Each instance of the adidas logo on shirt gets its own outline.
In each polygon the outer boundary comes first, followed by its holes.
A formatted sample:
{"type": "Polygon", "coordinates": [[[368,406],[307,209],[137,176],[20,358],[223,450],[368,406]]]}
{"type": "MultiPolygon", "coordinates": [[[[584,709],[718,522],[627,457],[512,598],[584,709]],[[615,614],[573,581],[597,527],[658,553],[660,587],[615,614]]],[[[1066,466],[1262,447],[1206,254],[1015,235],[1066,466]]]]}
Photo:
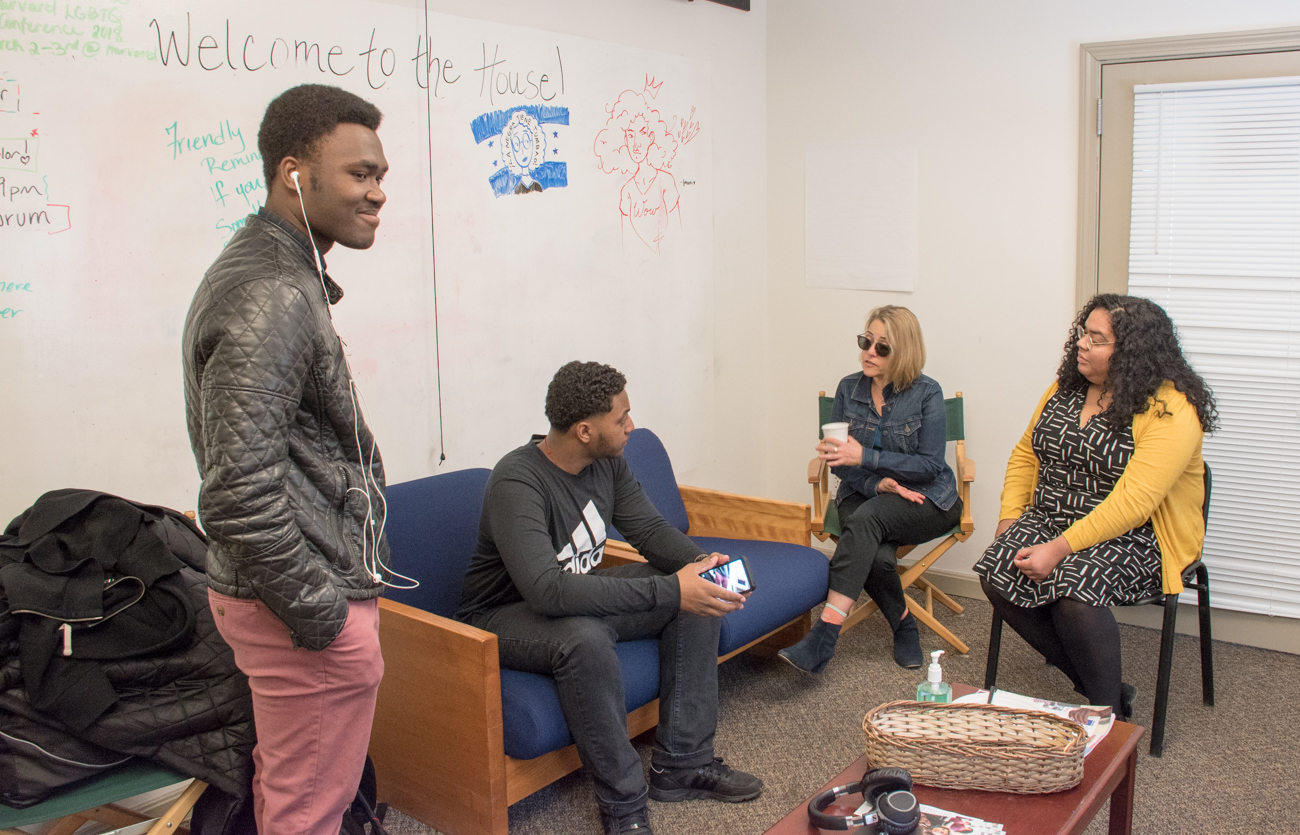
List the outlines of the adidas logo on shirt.
{"type": "Polygon", "coordinates": [[[561,563],[562,569],[575,574],[587,574],[602,562],[604,546],[606,541],[606,527],[594,503],[589,500],[583,511],[583,522],[580,522],[571,534],[571,543],[566,545],[557,555],[557,561],[561,563]]]}

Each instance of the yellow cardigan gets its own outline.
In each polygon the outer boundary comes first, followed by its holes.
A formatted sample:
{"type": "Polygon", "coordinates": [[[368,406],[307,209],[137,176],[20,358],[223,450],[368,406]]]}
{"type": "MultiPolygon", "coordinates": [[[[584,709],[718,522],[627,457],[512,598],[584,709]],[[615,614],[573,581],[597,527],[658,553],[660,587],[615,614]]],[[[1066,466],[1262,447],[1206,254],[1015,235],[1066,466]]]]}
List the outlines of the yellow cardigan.
{"type": "MultiPolygon", "coordinates": [[[[1159,389],[1156,397],[1167,405],[1153,402],[1147,412],[1133,417],[1134,452],[1111,493],[1093,510],[1063,532],[1068,544],[1076,552],[1131,530],[1150,518],[1161,550],[1163,565],[1163,588],[1166,593],[1182,592],[1181,571],[1199,557],[1205,533],[1202,505],[1204,500],[1204,462],[1201,454],[1203,434],[1196,410],[1168,380],[1159,389]]],[[[1058,390],[1054,382],[1041,398],[1026,431],[1012,452],[1007,468],[1001,500],[1000,519],[1016,519],[1031,504],[1040,465],[1032,447],[1032,433],[1049,398],[1058,390]]]]}

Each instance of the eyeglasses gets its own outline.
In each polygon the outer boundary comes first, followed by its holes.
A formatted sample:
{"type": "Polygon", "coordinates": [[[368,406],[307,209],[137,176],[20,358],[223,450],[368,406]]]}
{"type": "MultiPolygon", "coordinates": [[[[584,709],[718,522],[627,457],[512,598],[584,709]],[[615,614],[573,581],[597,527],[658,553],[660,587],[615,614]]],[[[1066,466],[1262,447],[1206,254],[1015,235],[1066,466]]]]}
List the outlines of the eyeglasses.
{"type": "Polygon", "coordinates": [[[862,334],[857,336],[857,343],[860,349],[865,352],[871,349],[874,344],[877,356],[881,358],[887,358],[890,354],[892,349],[890,345],[884,342],[874,339],[870,334],[862,334]]]}
{"type": "Polygon", "coordinates": [[[1075,340],[1081,343],[1088,350],[1095,348],[1114,344],[1113,340],[1109,342],[1098,341],[1092,338],[1088,333],[1085,327],[1081,326],[1076,326],[1074,332],[1075,340]]]}

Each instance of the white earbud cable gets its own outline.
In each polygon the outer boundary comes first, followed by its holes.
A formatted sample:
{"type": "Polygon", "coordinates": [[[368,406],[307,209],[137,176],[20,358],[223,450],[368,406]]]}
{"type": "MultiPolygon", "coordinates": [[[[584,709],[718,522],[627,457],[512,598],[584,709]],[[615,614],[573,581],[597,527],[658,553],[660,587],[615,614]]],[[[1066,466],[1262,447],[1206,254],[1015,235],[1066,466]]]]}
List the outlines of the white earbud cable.
{"type": "MultiPolygon", "coordinates": [[[[363,488],[350,487],[347,492],[363,492],[366,498],[367,512],[362,524],[362,558],[363,566],[373,581],[394,589],[413,589],[419,586],[418,580],[399,573],[381,559],[377,549],[387,523],[387,508],[383,493],[373,475],[373,466],[376,449],[375,440],[371,438],[370,467],[364,459],[359,434],[360,421],[362,413],[358,402],[359,392],[353,380],[349,363],[340,338],[340,347],[348,377],[349,392],[354,416],[354,440],[358,455],[358,462],[363,478],[363,488]],[[378,532],[375,531],[374,502],[376,496],[383,505],[383,516],[378,532]],[[380,572],[381,568],[392,576],[409,582],[412,585],[396,585],[385,580],[380,572]],[[371,495],[370,488],[373,484],[376,495],[371,495]]],[[[294,181],[326,303],[326,308],[332,320],[332,314],[329,309],[330,298],[323,271],[323,264],[308,221],[298,173],[293,171],[292,177],[294,181]]]]}
{"type": "MultiPolygon", "coordinates": [[[[371,542],[370,561],[365,564],[372,578],[384,585],[396,589],[411,589],[419,587],[419,580],[402,574],[384,562],[378,551],[378,543],[383,535],[387,519],[386,501],[378,484],[373,475],[373,467],[376,445],[372,437],[369,467],[362,463],[363,478],[366,483],[366,492],[368,507],[366,522],[371,534],[371,542]],[[368,487],[373,484],[375,488],[375,496],[383,505],[382,511],[383,517],[378,532],[374,532],[374,522],[372,498],[368,487]],[[380,568],[397,578],[407,581],[413,585],[398,585],[385,581],[379,571],[380,568]]],[[[361,444],[359,437],[360,415],[358,411],[358,399],[364,400],[354,382],[350,378],[349,383],[352,396],[354,412],[354,439],[360,454],[361,444]]],[[[361,488],[350,488],[355,491],[361,488]]],[[[350,366],[348,372],[351,378],[350,366]]]]}
{"type": "Polygon", "coordinates": [[[330,296],[324,279],[323,266],[318,249],[316,247],[306,212],[304,199],[302,195],[298,172],[293,172],[292,176],[296,187],[305,226],[307,230],[320,281],[327,305],[327,312],[329,312],[330,296]]]}

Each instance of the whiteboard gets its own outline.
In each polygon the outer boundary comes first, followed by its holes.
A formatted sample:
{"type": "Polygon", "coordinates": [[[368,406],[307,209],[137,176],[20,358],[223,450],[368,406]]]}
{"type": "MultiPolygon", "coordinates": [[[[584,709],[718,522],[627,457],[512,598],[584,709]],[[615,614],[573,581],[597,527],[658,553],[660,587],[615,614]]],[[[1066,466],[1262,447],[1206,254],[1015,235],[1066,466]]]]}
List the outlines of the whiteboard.
{"type": "Polygon", "coordinates": [[[51,488],[86,487],[180,508],[195,507],[199,480],[184,427],[180,330],[198,280],[246,216],[265,200],[255,135],[266,103],[296,83],[333,83],[373,101],[386,115],[379,131],[391,167],[377,241],[367,252],[334,248],[328,269],[347,294],[333,312],[392,483],[469,465],[486,466],[545,426],[542,407],[546,384],[559,364],[574,358],[610,362],[628,374],[635,415],[664,435],[680,468],[693,465],[712,417],[712,206],[708,66],[674,56],[376,3],[340,2],[328,16],[307,2],[184,4],[154,0],[116,0],[97,4],[26,2],[0,9],[0,342],[4,466],[0,487],[0,524],[51,488]],[[624,92],[633,91],[682,140],[669,160],[656,157],[659,186],[621,199],[635,172],[603,168],[595,143],[624,92]],[[677,197],[668,223],[647,233],[646,219],[672,183],[677,197]],[[510,136],[512,154],[502,157],[501,136],[510,136]]]}
{"type": "Polygon", "coordinates": [[[440,77],[460,80],[431,86],[435,218],[447,455],[466,466],[491,466],[501,454],[547,428],[542,411],[547,383],[560,365],[573,359],[609,362],[627,374],[634,421],[650,426],[664,439],[680,471],[700,461],[712,421],[712,204],[708,66],[676,56],[526,29],[439,16],[430,20],[434,57],[445,63],[440,77]],[[518,112],[520,105],[538,108],[546,161],[563,164],[566,184],[518,194],[491,186],[504,166],[503,143],[490,126],[475,133],[472,127],[518,112]],[[620,152],[627,120],[648,128],[673,150],[646,157],[642,166],[620,152]],[[648,188],[633,180],[655,174],[648,188]]]}

